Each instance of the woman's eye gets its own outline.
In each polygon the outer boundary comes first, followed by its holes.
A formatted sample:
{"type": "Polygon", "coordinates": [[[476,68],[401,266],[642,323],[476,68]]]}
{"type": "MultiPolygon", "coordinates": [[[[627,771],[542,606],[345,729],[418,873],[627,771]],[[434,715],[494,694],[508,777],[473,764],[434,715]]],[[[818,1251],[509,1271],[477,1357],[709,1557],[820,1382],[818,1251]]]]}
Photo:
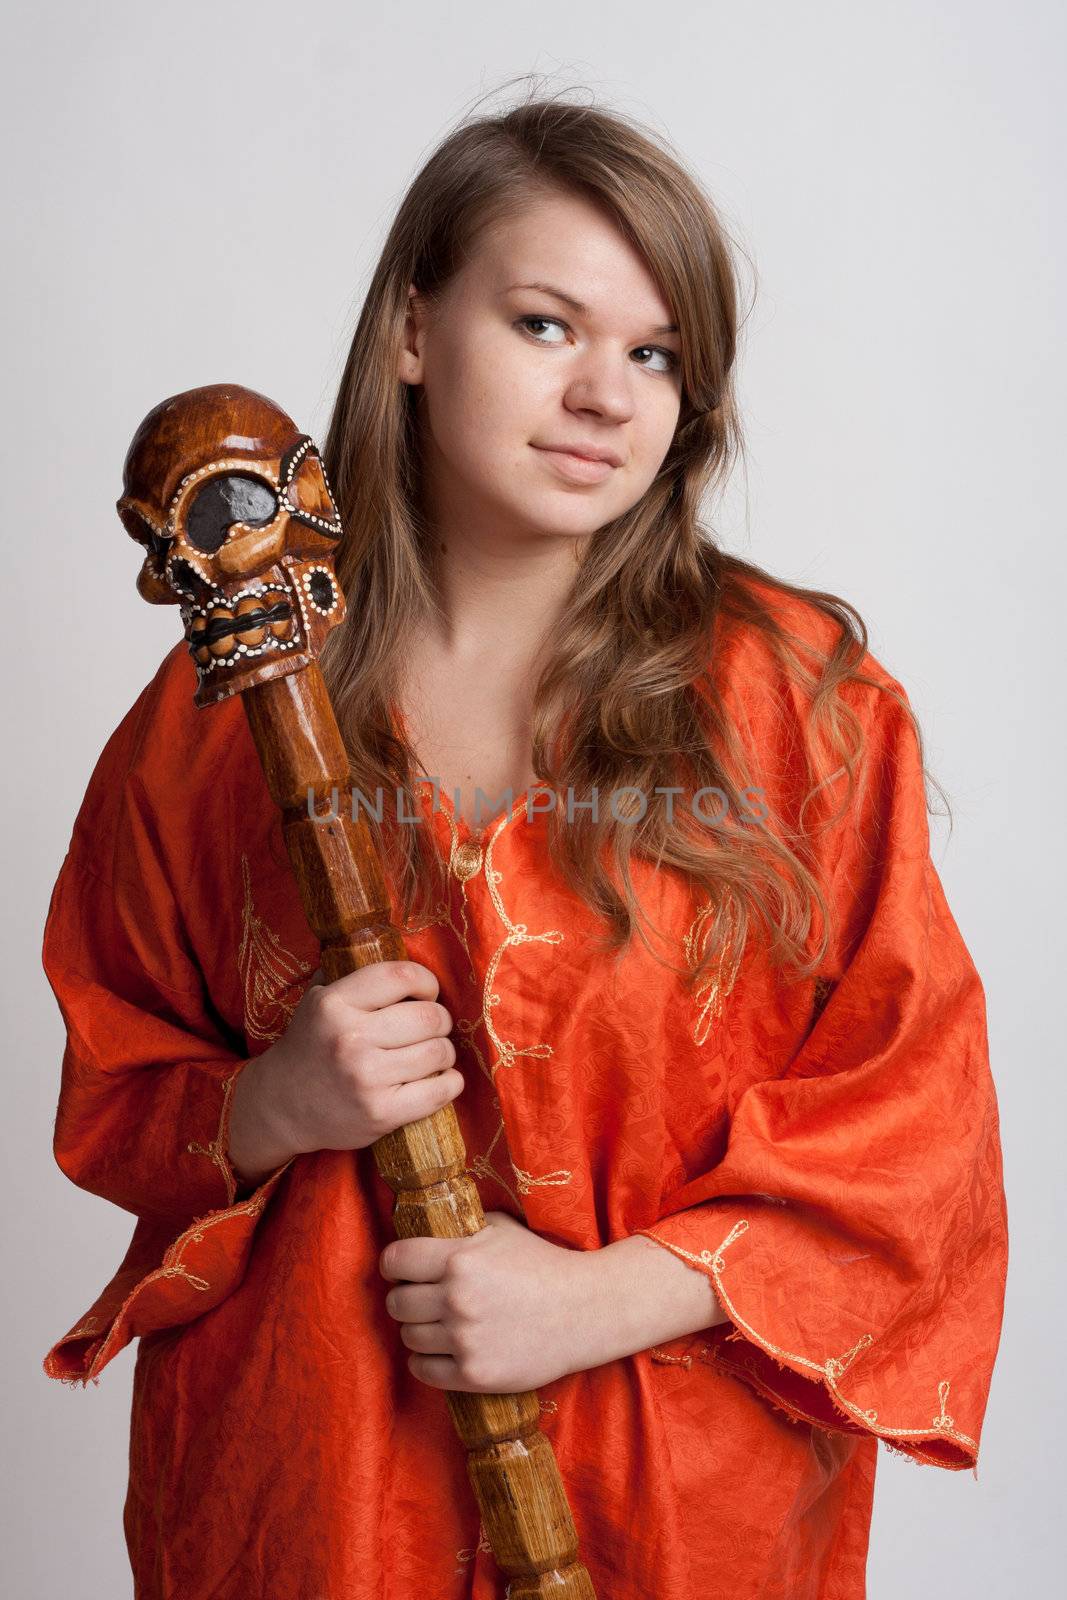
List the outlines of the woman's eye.
{"type": "MultiPolygon", "coordinates": [[[[647,360],[638,363],[655,371],[668,372],[675,370],[680,364],[680,359],[675,353],[664,347],[646,345],[637,347],[637,352],[648,352],[663,359],[663,365],[654,368],[647,360]]],[[[533,315],[519,318],[517,325],[529,332],[536,342],[545,343],[561,342],[543,339],[530,325],[535,324],[544,327],[554,326],[558,328],[565,328],[565,324],[560,320],[542,316],[533,315]]]]}
{"type": "MultiPolygon", "coordinates": [[[[638,350],[648,351],[663,358],[665,364],[655,370],[666,372],[672,371],[680,365],[679,357],[675,353],[663,347],[651,346],[640,346],[638,350]]],[[[641,365],[648,365],[642,361],[641,365]]]]}
{"type": "MultiPolygon", "coordinates": [[[[556,319],[538,316],[527,316],[519,319],[519,325],[525,328],[529,331],[529,324],[540,324],[544,326],[550,326],[563,327],[564,325],[556,319]]],[[[540,342],[550,342],[540,339],[534,332],[533,336],[540,342]]]]}

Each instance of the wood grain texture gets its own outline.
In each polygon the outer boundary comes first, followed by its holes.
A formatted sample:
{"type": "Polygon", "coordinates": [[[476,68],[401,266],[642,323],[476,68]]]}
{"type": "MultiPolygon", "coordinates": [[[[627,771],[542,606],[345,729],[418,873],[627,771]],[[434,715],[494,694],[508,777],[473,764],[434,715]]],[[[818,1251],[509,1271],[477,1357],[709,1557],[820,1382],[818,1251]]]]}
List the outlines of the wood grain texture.
{"type": "MultiPolygon", "coordinates": [[[[236,385],[213,385],[164,400],[144,419],[128,452],[119,512],[127,531],[147,550],[137,588],[152,603],[179,603],[198,677],[197,705],[205,707],[239,692],[271,796],[281,812],[283,834],[308,924],[320,945],[327,982],[375,962],[407,958],[403,938],[392,922],[383,872],[366,823],[330,805],[331,790],[348,787],[348,757],[316,657],[327,632],[344,618],[344,604],[331,562],[341,523],[313,444],[272,401],[236,385]]],[[[539,1399],[534,1391],[501,1395],[449,1392],[446,1398],[495,1560],[508,1581],[508,1600],[595,1600],[555,1455],[539,1424],[539,1399]]],[[[370,1147],[379,1173],[395,1194],[393,1219],[397,1237],[466,1237],[486,1226],[479,1195],[466,1170],[466,1148],[450,1103],[430,1116],[394,1130],[370,1147]]]]}

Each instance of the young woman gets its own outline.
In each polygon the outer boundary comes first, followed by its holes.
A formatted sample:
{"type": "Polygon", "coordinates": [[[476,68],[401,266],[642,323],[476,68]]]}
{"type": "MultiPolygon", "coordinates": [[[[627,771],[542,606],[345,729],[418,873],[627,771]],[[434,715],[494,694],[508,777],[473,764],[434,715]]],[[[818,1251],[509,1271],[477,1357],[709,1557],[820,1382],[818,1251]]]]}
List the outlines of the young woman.
{"type": "Polygon", "coordinates": [[[416,178],[391,229],[354,338],[324,452],[346,529],[336,565],[349,605],[322,658],[351,757],[353,794],[400,798],[371,821],[412,957],[324,985],[240,705],[193,708],[194,664],[178,644],[110,739],[90,783],[49,910],[44,962],[69,1026],[54,1149],[65,1173],[138,1216],[128,1255],[112,1283],[45,1360],[50,1375],[84,1384],[138,1334],[125,1525],[139,1600],[503,1595],[441,1391],[537,1391],[596,1593],[610,1600],[862,1596],[878,1441],[919,1463],[973,1467],[1001,1327],[1007,1226],[982,987],[930,859],[921,740],[902,685],[867,649],[864,622],[843,599],[789,585],[723,551],[698,516],[741,444],[733,385],[738,305],[733,250],[711,202],[674,155],[627,120],[591,107],[537,99],[455,130],[416,178]],[[470,1240],[397,1239],[369,1145],[452,1100],[489,1225],[470,1240]]]}

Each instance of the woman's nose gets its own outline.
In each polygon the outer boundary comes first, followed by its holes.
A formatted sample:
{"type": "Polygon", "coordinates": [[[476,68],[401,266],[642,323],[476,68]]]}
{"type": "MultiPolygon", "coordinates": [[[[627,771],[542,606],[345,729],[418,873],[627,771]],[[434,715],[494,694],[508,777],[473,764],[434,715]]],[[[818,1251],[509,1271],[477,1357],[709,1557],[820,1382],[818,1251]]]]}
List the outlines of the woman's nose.
{"type": "Polygon", "coordinates": [[[609,353],[596,354],[587,352],[581,362],[580,370],[573,372],[566,393],[566,402],[571,409],[592,412],[609,420],[620,422],[628,420],[634,412],[633,374],[618,357],[609,353]]]}

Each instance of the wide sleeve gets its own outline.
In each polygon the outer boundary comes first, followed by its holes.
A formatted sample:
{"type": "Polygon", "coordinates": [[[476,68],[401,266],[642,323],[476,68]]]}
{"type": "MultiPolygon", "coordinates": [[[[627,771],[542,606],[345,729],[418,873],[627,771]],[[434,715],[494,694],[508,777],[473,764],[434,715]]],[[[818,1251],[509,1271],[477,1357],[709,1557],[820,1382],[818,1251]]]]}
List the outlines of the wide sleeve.
{"type": "Polygon", "coordinates": [[[745,1087],[732,1110],[723,1160],[673,1194],[656,1224],[638,1230],[710,1278],[728,1322],[709,1330],[705,1359],[730,1371],[793,1416],[836,1430],[874,1434],[911,1459],[957,1470],[974,1466],[1001,1328],[1007,1258],[1007,1230],[997,1098],[989,1064],[984,990],[930,858],[926,802],[919,747],[902,686],[890,679],[904,706],[880,690],[867,715],[865,774],[828,862],[836,924],[824,1006],[785,1072],[745,1087]]]}
{"type": "Polygon", "coordinates": [[[188,1321],[217,1305],[241,1281],[256,1226],[289,1161],[256,1186],[241,1185],[227,1155],[233,1086],[250,1057],[216,1013],[183,928],[182,912],[157,844],[163,819],[147,796],[143,780],[124,768],[136,722],[133,711],[108,744],[95,771],[52,893],[44,931],[42,960],[67,1028],[53,1146],[57,1164],[76,1185],[130,1212],[138,1219],[127,1254],[110,1284],[43,1360],[48,1376],[87,1383],[135,1336],[188,1321]]]}

